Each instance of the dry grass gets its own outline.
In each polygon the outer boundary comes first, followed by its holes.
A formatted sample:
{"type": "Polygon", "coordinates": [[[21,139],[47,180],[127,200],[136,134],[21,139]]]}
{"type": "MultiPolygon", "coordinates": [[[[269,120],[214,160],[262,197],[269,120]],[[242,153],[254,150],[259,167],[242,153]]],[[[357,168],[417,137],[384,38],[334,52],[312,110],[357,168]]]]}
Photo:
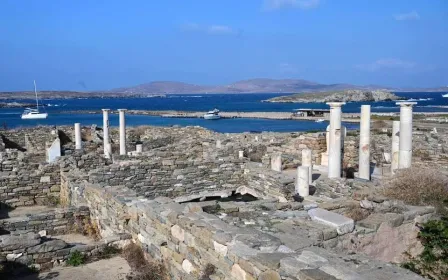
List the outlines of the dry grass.
{"type": "Polygon", "coordinates": [[[90,237],[96,241],[100,240],[101,237],[99,227],[96,221],[92,221],[90,218],[84,217],[86,218],[76,217],[75,224],[73,225],[75,233],[76,232],[90,237]]]}
{"type": "Polygon", "coordinates": [[[354,205],[349,207],[348,207],[344,214],[346,216],[354,220],[354,221],[358,221],[362,220],[366,218],[370,215],[371,211],[362,208],[358,205],[354,205]]]}
{"type": "Polygon", "coordinates": [[[142,250],[138,245],[132,243],[123,248],[122,255],[127,261],[131,268],[132,268],[133,272],[125,277],[129,280],[167,280],[168,278],[167,271],[165,267],[162,263],[158,262],[148,262],[142,250]]]}
{"type": "Polygon", "coordinates": [[[415,168],[410,168],[408,169],[398,170],[395,176],[389,183],[385,190],[385,195],[392,198],[402,200],[406,203],[413,205],[432,205],[439,208],[439,210],[444,210],[448,205],[448,176],[442,174],[435,169],[415,168]]]}

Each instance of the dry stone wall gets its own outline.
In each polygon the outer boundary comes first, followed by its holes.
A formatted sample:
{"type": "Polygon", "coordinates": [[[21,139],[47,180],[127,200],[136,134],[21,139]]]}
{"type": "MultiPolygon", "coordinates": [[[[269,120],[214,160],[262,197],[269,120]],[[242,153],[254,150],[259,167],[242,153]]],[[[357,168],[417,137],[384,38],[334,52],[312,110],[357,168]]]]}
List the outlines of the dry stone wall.
{"type": "MultiPolygon", "coordinates": [[[[79,196],[73,200],[86,205],[90,208],[92,218],[98,221],[103,237],[128,233],[154,259],[162,260],[168,268],[172,279],[197,280],[207,265],[216,268],[211,279],[223,280],[272,279],[308,279],[312,280],[323,279],[390,279],[394,277],[398,279],[422,279],[418,276],[398,267],[391,266],[359,256],[348,256],[341,253],[337,254],[315,246],[301,239],[283,241],[280,234],[275,235],[249,227],[240,227],[227,223],[215,215],[204,212],[202,206],[210,202],[180,204],[167,197],[160,197],[153,199],[139,198],[135,192],[125,187],[103,187],[86,183],[73,182],[69,180],[67,186],[72,189],[73,198],[79,196]],[[290,247],[296,243],[294,250],[290,247]]],[[[306,215],[306,211],[292,211],[298,215],[306,215]]],[[[320,234],[331,234],[328,230],[320,234]]]]}
{"type": "Polygon", "coordinates": [[[0,180],[0,201],[12,207],[23,206],[27,206],[37,204],[45,204],[50,197],[59,196],[60,184],[60,169],[58,163],[48,164],[36,164],[30,163],[28,157],[22,158],[19,157],[15,158],[9,158],[5,161],[2,161],[2,170],[0,180]]]}
{"type": "Polygon", "coordinates": [[[0,228],[11,233],[36,232],[44,231],[46,234],[53,235],[60,235],[75,231],[82,231],[82,225],[85,220],[90,220],[90,213],[88,207],[72,207],[51,209],[40,213],[34,214],[32,213],[25,216],[22,216],[7,218],[0,220],[0,228]]]}

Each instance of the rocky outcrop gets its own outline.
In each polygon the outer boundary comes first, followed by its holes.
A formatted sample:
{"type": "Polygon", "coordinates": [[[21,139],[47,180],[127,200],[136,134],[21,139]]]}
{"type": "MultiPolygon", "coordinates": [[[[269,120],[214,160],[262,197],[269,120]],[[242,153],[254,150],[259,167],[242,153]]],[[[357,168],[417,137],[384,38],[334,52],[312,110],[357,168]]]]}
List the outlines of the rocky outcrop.
{"type": "Polygon", "coordinates": [[[388,91],[380,90],[347,90],[345,91],[337,91],[318,93],[304,93],[284,96],[276,97],[264,101],[267,102],[294,103],[314,103],[337,102],[355,102],[378,101],[385,101],[398,100],[401,98],[396,95],[388,91]]]}

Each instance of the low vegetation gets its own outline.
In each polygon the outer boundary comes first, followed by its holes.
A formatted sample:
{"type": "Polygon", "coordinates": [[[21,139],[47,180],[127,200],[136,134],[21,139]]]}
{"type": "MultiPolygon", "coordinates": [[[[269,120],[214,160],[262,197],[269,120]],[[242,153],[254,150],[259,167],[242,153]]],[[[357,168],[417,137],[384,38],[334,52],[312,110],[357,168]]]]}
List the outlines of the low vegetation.
{"type": "Polygon", "coordinates": [[[345,212],[344,215],[354,220],[355,221],[359,221],[364,219],[368,217],[371,213],[371,211],[362,208],[358,205],[354,205],[349,207],[348,207],[345,212]]]}
{"type": "Polygon", "coordinates": [[[391,198],[402,200],[407,204],[416,205],[430,205],[434,206],[442,213],[446,213],[448,208],[448,176],[441,174],[438,170],[414,167],[408,169],[398,170],[395,176],[389,183],[385,190],[385,195],[391,198]]]}
{"type": "Polygon", "coordinates": [[[437,280],[444,280],[448,279],[448,216],[439,220],[430,221],[424,224],[420,225],[421,229],[418,236],[424,247],[422,253],[418,256],[413,258],[409,256],[409,261],[403,264],[402,266],[410,270],[427,278],[437,280]]]}
{"type": "Polygon", "coordinates": [[[73,225],[74,229],[75,232],[88,236],[93,239],[97,241],[101,238],[100,234],[99,227],[96,221],[91,220],[90,218],[76,218],[75,224],[73,225]]]}
{"type": "Polygon", "coordinates": [[[82,265],[86,262],[86,258],[85,257],[82,253],[78,251],[74,251],[74,252],[70,254],[67,260],[67,265],[74,266],[78,266],[82,265]]]}
{"type": "Polygon", "coordinates": [[[163,264],[159,262],[153,262],[147,261],[144,254],[142,250],[138,245],[132,243],[123,248],[122,255],[127,261],[133,272],[125,277],[129,280],[167,280],[168,278],[167,270],[163,264]]]}

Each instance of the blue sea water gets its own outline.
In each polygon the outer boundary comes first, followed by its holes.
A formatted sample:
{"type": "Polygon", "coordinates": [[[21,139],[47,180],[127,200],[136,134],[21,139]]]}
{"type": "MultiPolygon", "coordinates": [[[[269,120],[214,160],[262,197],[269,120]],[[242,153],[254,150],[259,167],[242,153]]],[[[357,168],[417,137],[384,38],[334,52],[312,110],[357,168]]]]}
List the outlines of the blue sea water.
{"type": "MultiPolygon", "coordinates": [[[[0,109],[0,125],[5,125],[10,128],[21,126],[52,125],[73,125],[76,121],[87,126],[93,124],[102,125],[102,117],[101,108],[115,109],[122,108],[137,110],[168,110],[191,111],[207,111],[217,107],[222,111],[257,112],[267,111],[290,112],[299,108],[328,108],[327,104],[319,103],[314,104],[284,103],[270,103],[261,101],[279,95],[277,94],[212,94],[208,95],[169,95],[165,98],[86,99],[61,99],[41,100],[50,116],[44,120],[21,120],[20,115],[24,109],[0,109]],[[98,111],[98,114],[69,114],[64,112],[78,110],[98,111]]],[[[223,119],[214,121],[192,118],[165,118],[153,116],[147,116],[127,115],[127,126],[146,125],[168,126],[177,125],[185,126],[198,125],[219,132],[227,132],[268,131],[283,132],[317,130],[324,130],[329,123],[318,123],[310,121],[250,119],[223,119]]],[[[448,112],[448,98],[443,98],[440,93],[396,93],[408,99],[417,100],[416,112],[448,112]]],[[[400,108],[393,102],[356,102],[343,105],[343,112],[359,113],[361,104],[371,104],[373,112],[398,112],[400,108]]],[[[112,114],[110,119],[112,127],[118,125],[118,116],[112,114]]],[[[357,124],[344,124],[350,129],[357,129],[357,124]]]]}

